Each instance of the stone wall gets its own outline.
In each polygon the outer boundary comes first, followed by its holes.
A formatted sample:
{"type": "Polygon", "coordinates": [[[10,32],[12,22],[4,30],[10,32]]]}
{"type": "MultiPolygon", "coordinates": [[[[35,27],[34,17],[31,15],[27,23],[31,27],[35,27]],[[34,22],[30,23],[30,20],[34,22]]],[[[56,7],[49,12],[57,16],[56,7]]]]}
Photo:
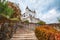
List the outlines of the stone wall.
{"type": "Polygon", "coordinates": [[[47,24],[41,25],[34,23],[28,23],[28,24],[23,22],[22,23],[18,23],[18,27],[20,25],[24,28],[31,29],[29,30],[33,30],[37,27],[44,26],[49,26],[53,27],[58,30],[60,30],[60,23],[59,23],[47,24]]]}

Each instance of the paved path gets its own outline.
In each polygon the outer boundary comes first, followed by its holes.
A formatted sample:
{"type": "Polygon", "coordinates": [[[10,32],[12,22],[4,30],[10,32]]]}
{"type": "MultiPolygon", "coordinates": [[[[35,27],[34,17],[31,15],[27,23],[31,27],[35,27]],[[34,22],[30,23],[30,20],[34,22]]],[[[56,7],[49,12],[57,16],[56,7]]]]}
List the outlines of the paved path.
{"type": "Polygon", "coordinates": [[[11,40],[37,40],[37,37],[36,39],[35,35],[33,31],[30,31],[26,29],[21,29],[17,30],[16,34],[13,35],[13,39],[12,37],[11,40]]]}

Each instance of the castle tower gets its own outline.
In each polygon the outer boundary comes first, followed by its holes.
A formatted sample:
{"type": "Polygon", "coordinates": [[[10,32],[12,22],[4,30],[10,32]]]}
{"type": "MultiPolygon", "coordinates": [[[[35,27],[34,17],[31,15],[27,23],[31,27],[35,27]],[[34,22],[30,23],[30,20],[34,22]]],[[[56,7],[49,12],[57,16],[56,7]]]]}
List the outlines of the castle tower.
{"type": "Polygon", "coordinates": [[[28,8],[28,5],[25,10],[25,12],[26,13],[22,14],[22,19],[21,17],[22,21],[28,20],[30,22],[34,22],[36,18],[37,21],[36,17],[35,19],[36,11],[35,10],[33,11],[28,8]]]}
{"type": "Polygon", "coordinates": [[[30,16],[35,17],[36,12],[34,11],[36,10],[33,11],[28,8],[28,5],[25,10],[25,14],[26,16],[30,16]]]}

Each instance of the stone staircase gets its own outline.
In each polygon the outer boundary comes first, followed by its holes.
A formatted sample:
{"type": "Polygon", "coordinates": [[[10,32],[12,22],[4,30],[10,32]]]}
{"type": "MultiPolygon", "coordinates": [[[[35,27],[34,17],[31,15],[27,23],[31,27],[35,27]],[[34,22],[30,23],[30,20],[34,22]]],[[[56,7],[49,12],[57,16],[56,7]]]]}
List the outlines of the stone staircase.
{"type": "Polygon", "coordinates": [[[35,35],[33,31],[30,31],[22,29],[22,31],[20,28],[20,31],[17,31],[16,34],[13,35],[13,39],[12,37],[11,40],[37,40],[37,37],[36,39],[35,35]]]}

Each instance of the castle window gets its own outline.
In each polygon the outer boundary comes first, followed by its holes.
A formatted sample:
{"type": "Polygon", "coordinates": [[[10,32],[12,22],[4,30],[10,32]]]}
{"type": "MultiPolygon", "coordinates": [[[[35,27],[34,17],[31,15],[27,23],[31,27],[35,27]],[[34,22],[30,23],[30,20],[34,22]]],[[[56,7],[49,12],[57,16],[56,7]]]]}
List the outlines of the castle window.
{"type": "Polygon", "coordinates": [[[23,15],[25,18],[25,13],[23,15]]]}

